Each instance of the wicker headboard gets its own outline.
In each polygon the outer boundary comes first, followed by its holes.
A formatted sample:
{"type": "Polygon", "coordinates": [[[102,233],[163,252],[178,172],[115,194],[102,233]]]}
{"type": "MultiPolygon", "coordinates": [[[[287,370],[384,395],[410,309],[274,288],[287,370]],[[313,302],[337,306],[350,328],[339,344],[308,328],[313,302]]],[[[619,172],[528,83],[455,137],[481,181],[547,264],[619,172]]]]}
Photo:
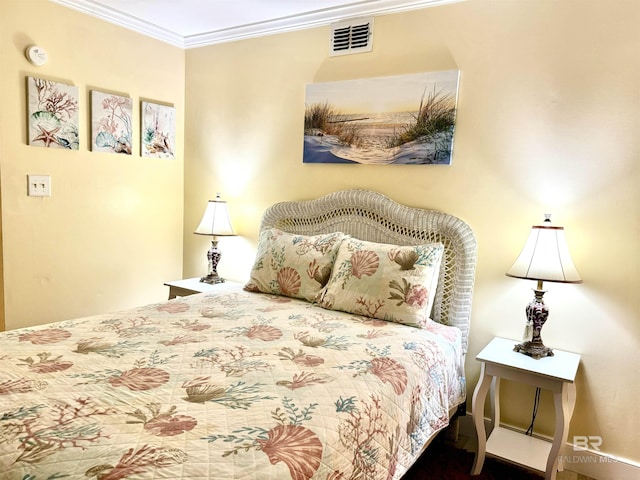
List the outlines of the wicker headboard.
{"type": "Polygon", "coordinates": [[[341,231],[361,240],[400,245],[412,245],[431,242],[444,243],[445,251],[431,318],[440,323],[459,327],[463,335],[463,350],[467,351],[472,299],[477,252],[476,239],[470,227],[457,217],[437,211],[414,208],[402,205],[379,193],[363,190],[346,190],[333,193],[314,200],[281,202],[269,207],[264,213],[261,228],[274,227],[290,233],[308,235],[341,231]]]}

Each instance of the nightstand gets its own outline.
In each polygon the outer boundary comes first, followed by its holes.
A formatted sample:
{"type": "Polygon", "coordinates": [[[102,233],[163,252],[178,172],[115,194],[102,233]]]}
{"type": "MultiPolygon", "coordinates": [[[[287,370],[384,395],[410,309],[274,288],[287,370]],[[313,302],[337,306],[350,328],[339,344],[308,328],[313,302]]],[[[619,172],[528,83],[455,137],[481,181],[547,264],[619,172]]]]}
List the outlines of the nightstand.
{"type": "Polygon", "coordinates": [[[473,394],[472,405],[472,417],[478,437],[478,446],[471,474],[476,476],[481,472],[486,453],[545,473],[545,480],[555,480],[557,472],[563,469],[560,455],[562,446],[566,443],[569,426],[576,400],[576,388],[574,382],[581,355],[554,349],[554,356],[537,359],[513,351],[513,346],[521,342],[495,337],[475,358],[481,362],[481,374],[473,394]],[[552,442],[526,435],[500,426],[500,407],[499,390],[501,378],[521,382],[552,391],[556,416],[554,437],[552,442]],[[492,432],[487,440],[484,423],[484,407],[487,394],[490,390],[492,432]]]}
{"type": "Polygon", "coordinates": [[[211,284],[200,282],[200,277],[192,278],[168,282],[163,284],[169,287],[169,299],[174,299],[172,298],[187,296],[199,293],[210,292],[220,286],[232,284],[235,282],[224,281],[226,282],[215,284],[211,284]]]}

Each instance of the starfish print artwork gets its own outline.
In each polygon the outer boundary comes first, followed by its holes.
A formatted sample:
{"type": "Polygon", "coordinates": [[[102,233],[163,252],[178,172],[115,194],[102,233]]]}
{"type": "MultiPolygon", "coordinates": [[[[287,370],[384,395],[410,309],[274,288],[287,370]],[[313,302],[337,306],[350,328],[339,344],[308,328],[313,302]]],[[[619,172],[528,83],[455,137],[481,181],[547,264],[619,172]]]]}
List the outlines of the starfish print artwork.
{"type": "Polygon", "coordinates": [[[55,134],[60,130],[60,126],[56,127],[52,130],[47,130],[41,125],[37,125],[37,128],[40,130],[41,134],[31,140],[34,142],[42,141],[45,147],[49,147],[53,143],[58,143],[57,138],[56,140],[55,134]]]}
{"type": "Polygon", "coordinates": [[[34,77],[28,77],[28,87],[29,145],[51,148],[57,148],[79,150],[79,89],[75,86],[34,77]]]}

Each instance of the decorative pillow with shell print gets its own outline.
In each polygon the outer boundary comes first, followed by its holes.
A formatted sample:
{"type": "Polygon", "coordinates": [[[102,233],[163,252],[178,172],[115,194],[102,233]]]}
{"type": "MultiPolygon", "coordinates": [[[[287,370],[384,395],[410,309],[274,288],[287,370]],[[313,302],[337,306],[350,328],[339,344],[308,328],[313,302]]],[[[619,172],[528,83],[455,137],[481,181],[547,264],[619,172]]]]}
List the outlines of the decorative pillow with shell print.
{"type": "Polygon", "coordinates": [[[332,274],[319,305],[327,308],[418,327],[426,326],[433,304],[444,247],[439,243],[414,246],[399,246],[369,242],[348,238],[343,241],[338,252],[332,274]]]}
{"type": "Polygon", "coordinates": [[[246,291],[268,293],[303,299],[312,302],[317,301],[319,294],[328,282],[338,249],[346,235],[340,232],[311,236],[290,234],[274,228],[268,228],[260,232],[255,263],[252,269],[249,282],[244,287],[246,291]]]}

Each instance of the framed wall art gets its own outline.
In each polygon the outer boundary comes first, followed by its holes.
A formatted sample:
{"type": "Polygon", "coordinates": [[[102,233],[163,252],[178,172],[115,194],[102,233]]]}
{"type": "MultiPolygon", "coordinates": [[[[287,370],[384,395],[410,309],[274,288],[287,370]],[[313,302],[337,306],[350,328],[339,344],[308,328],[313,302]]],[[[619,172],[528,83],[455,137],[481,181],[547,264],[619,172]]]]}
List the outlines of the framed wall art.
{"type": "Polygon", "coordinates": [[[175,158],[175,132],[176,128],[175,117],[175,108],[173,107],[142,101],[142,119],[141,128],[142,150],[141,155],[145,157],[168,158],[175,158]]]}
{"type": "Polygon", "coordinates": [[[131,155],[132,151],[132,98],[92,90],[91,95],[92,143],[90,147],[92,151],[131,155]]]}
{"type": "Polygon", "coordinates": [[[50,148],[57,148],[79,150],[79,88],[75,86],[35,77],[27,77],[28,111],[28,145],[50,148]]]}
{"type": "Polygon", "coordinates": [[[310,84],[306,86],[303,163],[398,164],[437,164],[450,165],[452,156],[459,74],[456,70],[310,84]]]}

